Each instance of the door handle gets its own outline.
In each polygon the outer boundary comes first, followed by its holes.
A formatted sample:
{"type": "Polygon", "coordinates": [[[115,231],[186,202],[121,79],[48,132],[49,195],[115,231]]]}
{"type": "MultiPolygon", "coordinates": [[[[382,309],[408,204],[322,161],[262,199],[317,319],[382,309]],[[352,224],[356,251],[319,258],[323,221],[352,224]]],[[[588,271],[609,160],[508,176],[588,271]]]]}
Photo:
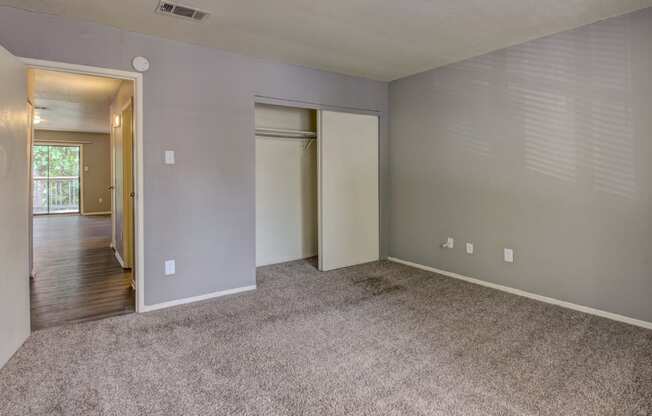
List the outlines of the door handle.
{"type": "Polygon", "coordinates": [[[133,198],[134,196],[135,198],[135,192],[132,192],[128,195],[133,198]]]}
{"type": "Polygon", "coordinates": [[[116,188],[112,185],[107,188],[109,190],[113,190],[116,188]]]}

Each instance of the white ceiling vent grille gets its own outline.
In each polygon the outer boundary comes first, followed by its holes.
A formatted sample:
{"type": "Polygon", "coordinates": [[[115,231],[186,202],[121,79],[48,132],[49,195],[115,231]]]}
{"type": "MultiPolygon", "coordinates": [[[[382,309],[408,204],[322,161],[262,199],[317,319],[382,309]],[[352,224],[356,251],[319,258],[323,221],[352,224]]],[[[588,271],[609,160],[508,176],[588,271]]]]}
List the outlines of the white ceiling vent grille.
{"type": "Polygon", "coordinates": [[[209,13],[186,6],[173,3],[169,1],[161,0],[156,10],[158,13],[171,16],[183,18],[195,21],[202,21],[206,19],[209,15],[209,13]]]}

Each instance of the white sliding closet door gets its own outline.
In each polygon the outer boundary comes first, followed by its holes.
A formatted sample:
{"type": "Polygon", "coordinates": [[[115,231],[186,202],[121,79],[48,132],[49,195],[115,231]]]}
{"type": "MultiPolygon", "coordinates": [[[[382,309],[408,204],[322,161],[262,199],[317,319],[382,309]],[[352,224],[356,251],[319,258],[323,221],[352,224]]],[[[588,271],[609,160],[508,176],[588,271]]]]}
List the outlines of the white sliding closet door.
{"type": "Polygon", "coordinates": [[[323,271],[379,260],[379,201],[378,120],[377,116],[328,111],[321,111],[319,123],[319,195],[320,221],[319,268],[323,271]]]}

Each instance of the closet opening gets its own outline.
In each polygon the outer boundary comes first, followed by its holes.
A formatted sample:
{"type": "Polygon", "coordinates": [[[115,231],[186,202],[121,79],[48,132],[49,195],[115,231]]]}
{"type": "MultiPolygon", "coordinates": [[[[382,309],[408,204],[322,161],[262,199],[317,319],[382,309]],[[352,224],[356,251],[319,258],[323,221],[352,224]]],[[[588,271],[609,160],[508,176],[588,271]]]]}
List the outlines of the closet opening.
{"type": "Polygon", "coordinates": [[[318,212],[317,111],[313,109],[299,108],[256,103],[255,111],[256,225],[256,267],[304,259],[317,268],[318,242],[318,212]]]}

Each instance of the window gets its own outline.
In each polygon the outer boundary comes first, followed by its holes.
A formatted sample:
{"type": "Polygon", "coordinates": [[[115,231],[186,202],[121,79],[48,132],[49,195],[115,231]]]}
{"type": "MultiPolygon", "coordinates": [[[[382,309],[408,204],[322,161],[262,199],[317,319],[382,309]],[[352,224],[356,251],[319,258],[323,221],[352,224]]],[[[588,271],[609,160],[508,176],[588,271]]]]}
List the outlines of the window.
{"type": "Polygon", "coordinates": [[[54,145],[34,145],[33,150],[33,214],[80,213],[80,146],[54,145]]]}

